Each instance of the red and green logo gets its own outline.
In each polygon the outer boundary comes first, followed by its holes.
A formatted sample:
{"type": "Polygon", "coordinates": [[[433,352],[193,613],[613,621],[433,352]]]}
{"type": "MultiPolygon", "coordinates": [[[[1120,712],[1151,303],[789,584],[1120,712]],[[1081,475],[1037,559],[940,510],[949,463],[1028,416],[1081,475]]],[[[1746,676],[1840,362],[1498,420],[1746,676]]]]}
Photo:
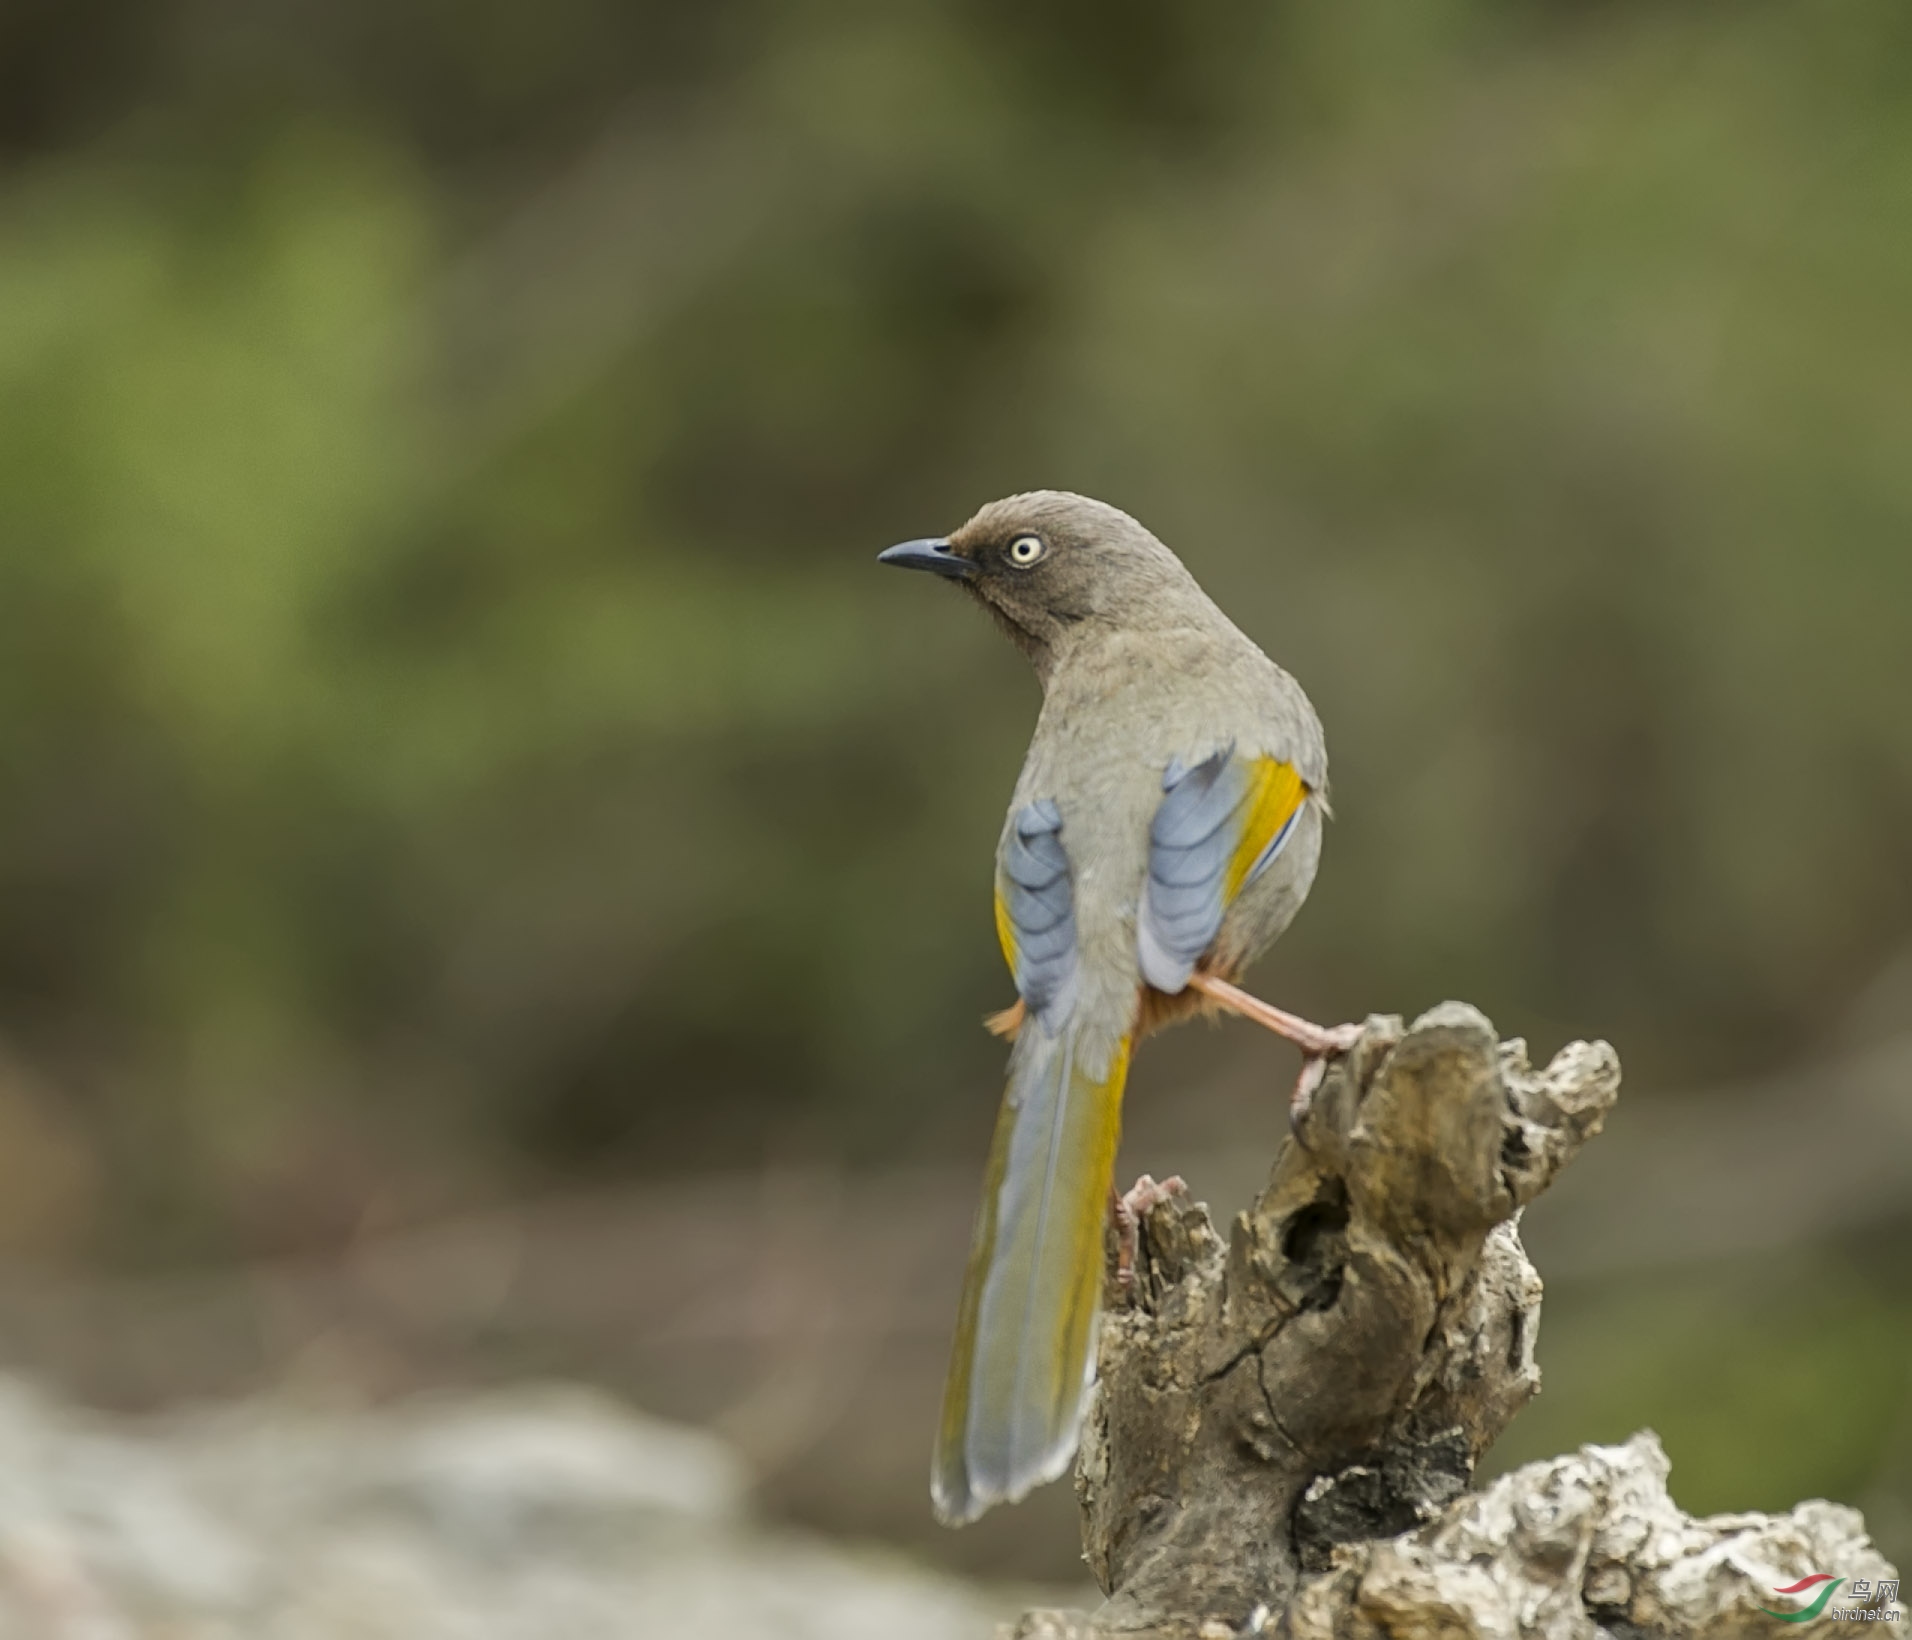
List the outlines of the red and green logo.
{"type": "Polygon", "coordinates": [[[1829,1574],[1811,1574],[1786,1587],[1775,1588],[1774,1593],[1784,1595],[1799,1595],[1823,1584],[1808,1606],[1795,1612],[1780,1612],[1761,1607],[1763,1613],[1783,1622],[1798,1623],[1809,1621],[1820,1614],[1844,1579],[1833,1577],[1829,1574]]]}

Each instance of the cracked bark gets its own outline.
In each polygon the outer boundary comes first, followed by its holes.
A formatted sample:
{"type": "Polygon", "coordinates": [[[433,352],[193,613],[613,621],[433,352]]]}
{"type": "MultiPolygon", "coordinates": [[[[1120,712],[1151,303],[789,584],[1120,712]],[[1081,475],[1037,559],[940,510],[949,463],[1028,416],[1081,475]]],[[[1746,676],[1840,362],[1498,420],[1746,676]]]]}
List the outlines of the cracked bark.
{"type": "Polygon", "coordinates": [[[1109,1599],[1095,1615],[1032,1611],[1010,1632],[1021,1639],[1143,1635],[1182,1640],[1265,1634],[1311,1640],[1538,1635],[1568,1639],[1794,1632],[1757,1614],[1764,1569],[1876,1566],[1871,1575],[1890,1577],[1853,1512],[1818,1503],[1785,1516],[1686,1521],[1665,1497],[1665,1461],[1651,1437],[1516,1472],[1482,1494],[1468,1491],[1479,1458],[1540,1385],[1534,1358],[1542,1286],[1518,1239],[1518,1214],[1599,1129],[1619,1090],[1619,1061],[1606,1044],[1573,1043],[1539,1072],[1473,1008],[1447,1003],[1405,1028],[1397,1017],[1370,1018],[1355,1049],[1334,1063],[1259,1198],[1222,1243],[1202,1206],[1183,1194],[1143,1218],[1133,1286],[1109,1285],[1095,1396],[1076,1467],[1086,1562],[1109,1599]],[[1682,1579],[1681,1567],[1707,1555],[1746,1574],[1682,1579]]]}

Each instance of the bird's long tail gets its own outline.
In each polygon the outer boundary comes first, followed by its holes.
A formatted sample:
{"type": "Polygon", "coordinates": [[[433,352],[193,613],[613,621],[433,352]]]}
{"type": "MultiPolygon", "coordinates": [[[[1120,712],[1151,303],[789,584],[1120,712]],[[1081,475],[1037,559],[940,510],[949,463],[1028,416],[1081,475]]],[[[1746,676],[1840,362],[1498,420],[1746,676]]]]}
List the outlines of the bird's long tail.
{"type": "Polygon", "coordinates": [[[1119,1133],[1121,1100],[1129,1059],[1130,1035],[1071,1018],[1051,1034],[1042,1021],[1025,1022],[1011,1055],[1008,1085],[995,1132],[966,1274],[932,1477],[932,1497],[939,1519],[958,1525],[1063,1473],[1074,1451],[1091,1378],[1102,1275],[1102,1236],[1119,1133]]]}

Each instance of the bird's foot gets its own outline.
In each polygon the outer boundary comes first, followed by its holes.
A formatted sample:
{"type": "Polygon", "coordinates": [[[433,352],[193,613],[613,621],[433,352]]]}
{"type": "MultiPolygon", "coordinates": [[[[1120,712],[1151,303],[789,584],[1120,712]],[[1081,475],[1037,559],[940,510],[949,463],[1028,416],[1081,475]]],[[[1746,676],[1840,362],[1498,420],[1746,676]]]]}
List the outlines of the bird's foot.
{"type": "Polygon", "coordinates": [[[990,1014],[984,1018],[984,1028],[996,1037],[1013,1042],[1018,1038],[1026,1016],[1026,1005],[1020,997],[1010,1007],[990,1014]]]}
{"type": "Polygon", "coordinates": [[[1304,1062],[1289,1102],[1290,1126],[1297,1131],[1323,1078],[1330,1059],[1351,1050],[1361,1036],[1362,1026],[1351,1023],[1329,1026],[1320,1026],[1268,1003],[1214,975],[1197,972],[1189,981],[1190,986],[1223,1008],[1263,1026],[1302,1049],[1304,1062]]]}
{"type": "Polygon", "coordinates": [[[1117,1242],[1116,1257],[1116,1280],[1125,1292],[1134,1285],[1141,1222],[1154,1207],[1186,1192],[1185,1182],[1177,1175],[1158,1183],[1150,1175],[1142,1174],[1127,1194],[1118,1194],[1112,1184],[1110,1190],[1117,1242]]]}

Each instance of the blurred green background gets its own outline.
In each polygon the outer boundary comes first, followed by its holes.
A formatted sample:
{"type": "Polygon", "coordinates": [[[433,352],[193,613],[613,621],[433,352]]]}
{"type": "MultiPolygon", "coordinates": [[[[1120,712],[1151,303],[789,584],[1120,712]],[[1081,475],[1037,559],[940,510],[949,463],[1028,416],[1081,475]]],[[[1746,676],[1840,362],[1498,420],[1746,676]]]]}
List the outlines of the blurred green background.
{"type": "MultiPolygon", "coordinates": [[[[903,0],[893,4],[240,4],[235,0],[17,0],[0,15],[0,1245],[16,1280],[126,1295],[185,1272],[334,1261],[373,1238],[562,1199],[670,1201],[686,1238],[729,1197],[700,1179],[954,1177],[953,1261],[997,1091],[1001,1051],[975,1024],[1008,997],[989,921],[990,850],[1036,703],[1027,668],[961,600],[870,563],[889,541],[951,528],[988,497],[1041,484],[1094,492],[1142,516],[1312,694],[1329,728],[1338,815],[1312,904],[1255,980],[1286,1004],[1330,1019],[1466,996],[1537,1048],[1604,1034],[1628,1064],[1625,1112],[1670,1204],[1702,1180],[1721,1210],[1655,1218],[1633,1168],[1589,1154],[1541,1346],[1550,1391],[1508,1439],[1513,1457],[1659,1426],[1689,1508],[1774,1507],[1820,1491],[1865,1504],[1887,1549],[1912,1556],[1912,1168],[1912,817],[1912,14],[1894,0],[1731,4],[903,0]],[[1811,1173],[1827,1208],[1724,1233],[1732,1208],[1780,1202],[1811,1173]],[[1840,1105],[1821,1073],[1858,1056],[1872,1092],[1840,1105]],[[1603,1261],[1615,1225],[1668,1226],[1603,1261]]],[[[771,1508],[922,1541],[979,1567],[1067,1575],[1067,1497],[1039,1500],[1043,1529],[939,1540],[915,1509],[928,1418],[897,1423],[898,1473],[826,1472],[833,1422],[756,1451],[771,1508]]],[[[1152,1044],[1133,1091],[1138,1166],[1186,1146],[1271,1152],[1289,1063],[1229,1030],[1152,1044]]],[[[585,1329],[541,1345],[527,1328],[485,1371],[556,1364],[672,1395],[585,1329]]],[[[21,1323],[0,1354],[89,1364],[21,1323]]],[[[909,1382],[933,1402],[943,1322],[930,1321],[909,1382]]],[[[97,1390],[130,1398],[174,1386],[164,1362],[97,1390]]],[[[954,1266],[921,1296],[942,1317],[954,1266]]]]}

